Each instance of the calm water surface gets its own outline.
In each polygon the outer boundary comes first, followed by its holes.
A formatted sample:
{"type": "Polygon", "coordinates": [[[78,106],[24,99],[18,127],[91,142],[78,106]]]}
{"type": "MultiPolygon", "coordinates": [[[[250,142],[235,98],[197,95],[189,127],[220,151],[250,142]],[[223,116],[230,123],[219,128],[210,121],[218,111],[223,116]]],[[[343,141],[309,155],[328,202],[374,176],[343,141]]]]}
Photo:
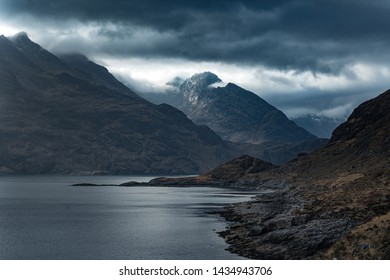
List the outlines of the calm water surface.
{"type": "Polygon", "coordinates": [[[72,187],[71,184],[85,182],[101,184],[111,183],[117,184],[129,181],[148,181],[152,177],[88,176],[30,176],[14,177],[0,177],[0,259],[241,259],[225,250],[228,245],[215,233],[224,229],[226,224],[222,218],[206,212],[219,209],[228,204],[249,199],[254,194],[227,189],[206,187],[72,187]]]}

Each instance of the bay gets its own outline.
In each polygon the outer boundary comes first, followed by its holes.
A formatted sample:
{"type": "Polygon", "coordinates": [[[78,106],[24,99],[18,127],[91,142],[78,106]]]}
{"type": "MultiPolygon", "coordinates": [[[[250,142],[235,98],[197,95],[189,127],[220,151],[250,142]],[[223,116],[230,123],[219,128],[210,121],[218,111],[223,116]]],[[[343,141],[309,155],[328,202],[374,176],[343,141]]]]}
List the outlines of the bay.
{"type": "Polygon", "coordinates": [[[224,230],[227,224],[220,216],[210,213],[232,203],[248,200],[254,193],[214,187],[119,187],[110,186],[88,187],[71,187],[73,183],[118,184],[129,181],[147,182],[154,177],[113,176],[0,176],[0,259],[45,259],[49,260],[60,259],[88,259],[92,260],[103,259],[122,259],[127,260],[162,259],[243,259],[226,251],[227,245],[217,232],[224,230]]]}

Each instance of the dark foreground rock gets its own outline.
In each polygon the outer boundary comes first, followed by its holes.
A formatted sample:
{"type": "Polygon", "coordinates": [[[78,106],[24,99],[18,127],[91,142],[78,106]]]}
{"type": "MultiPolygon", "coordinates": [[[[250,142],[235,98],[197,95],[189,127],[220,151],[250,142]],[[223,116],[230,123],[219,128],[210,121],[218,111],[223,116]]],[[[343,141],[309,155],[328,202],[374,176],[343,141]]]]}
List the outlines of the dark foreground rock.
{"type": "Polygon", "coordinates": [[[292,196],[290,192],[284,189],[258,196],[254,201],[241,203],[226,208],[221,214],[230,224],[229,229],[219,234],[230,244],[228,249],[232,252],[253,259],[302,259],[310,257],[320,250],[328,247],[341,237],[341,236],[356,223],[353,220],[345,215],[335,215],[332,213],[315,213],[300,210],[304,206],[304,202],[292,196]]]}
{"type": "Polygon", "coordinates": [[[340,185],[322,186],[318,185],[306,186],[300,185],[296,182],[291,185],[286,185],[267,193],[260,194],[251,201],[235,204],[228,207],[220,213],[230,223],[226,231],[220,233],[229,245],[229,251],[249,258],[258,259],[335,259],[389,259],[390,253],[390,189],[388,185],[382,185],[372,178],[362,178],[340,185]],[[373,189],[368,189],[374,185],[373,189]]]}

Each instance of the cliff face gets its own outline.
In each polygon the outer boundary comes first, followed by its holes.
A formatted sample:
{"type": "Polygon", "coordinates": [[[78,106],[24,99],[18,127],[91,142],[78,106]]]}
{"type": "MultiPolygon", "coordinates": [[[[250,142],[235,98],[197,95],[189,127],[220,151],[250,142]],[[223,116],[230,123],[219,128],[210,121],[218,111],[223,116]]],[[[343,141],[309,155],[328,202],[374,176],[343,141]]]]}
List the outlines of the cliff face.
{"type": "Polygon", "coordinates": [[[196,125],[177,109],[165,104],[157,106],[146,101],[119,82],[103,67],[96,64],[81,56],[57,57],[30,40],[24,33],[11,38],[0,37],[0,173],[17,174],[66,174],[70,173],[85,174],[194,174],[211,169],[220,163],[238,155],[231,147],[209,128],[196,125]]]}

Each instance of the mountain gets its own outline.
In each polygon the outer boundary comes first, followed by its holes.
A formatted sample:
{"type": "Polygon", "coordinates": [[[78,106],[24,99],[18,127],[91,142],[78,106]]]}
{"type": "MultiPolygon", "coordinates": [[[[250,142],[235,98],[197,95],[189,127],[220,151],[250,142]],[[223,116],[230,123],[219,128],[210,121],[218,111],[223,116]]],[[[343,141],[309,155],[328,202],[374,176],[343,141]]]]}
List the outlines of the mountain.
{"type": "MultiPolygon", "coordinates": [[[[231,224],[229,228],[221,234],[230,245],[229,250],[249,258],[268,259],[390,259],[390,89],[377,97],[358,106],[346,121],[335,129],[327,146],[297,158],[282,166],[276,167],[249,157],[239,158],[214,169],[224,171],[216,173],[223,176],[212,176],[211,183],[217,186],[219,182],[231,187],[249,187],[262,190],[255,199],[230,206],[221,213],[231,224]],[[251,164],[256,162],[256,166],[266,167],[250,172],[251,164]]],[[[207,174],[192,178],[192,182],[183,182],[195,184],[210,179],[207,174]]],[[[156,179],[153,183],[158,184],[160,180],[166,185],[172,180],[176,185],[181,183],[176,179],[156,179]]]]}
{"type": "Polygon", "coordinates": [[[344,122],[346,118],[330,118],[328,117],[309,114],[310,115],[306,115],[293,118],[292,119],[297,125],[305,129],[314,135],[321,138],[330,138],[334,129],[344,122]]]}
{"type": "Polygon", "coordinates": [[[147,102],[115,79],[105,68],[90,61],[85,57],[76,55],[57,57],[29,39],[25,32],[13,37],[0,36],[0,172],[9,174],[66,174],[70,173],[85,174],[194,174],[213,168],[219,163],[238,155],[231,146],[206,126],[197,126],[180,111],[166,104],[156,105],[147,102]]]}
{"type": "Polygon", "coordinates": [[[215,74],[208,72],[196,74],[182,83],[179,87],[176,104],[171,104],[180,109],[192,120],[197,124],[208,126],[220,135],[223,139],[235,142],[243,142],[257,144],[266,142],[281,143],[298,143],[310,140],[314,140],[316,137],[297,125],[286,117],[282,112],[271,105],[257,95],[229,82],[226,86],[219,86],[222,82],[215,74]]]}
{"type": "Polygon", "coordinates": [[[141,93],[144,98],[157,104],[165,102],[181,110],[195,123],[199,125],[207,125],[221,137],[226,140],[236,143],[243,154],[247,154],[275,164],[282,164],[295,158],[298,154],[310,152],[326,145],[327,139],[319,139],[291,121],[280,111],[255,94],[230,83],[224,86],[222,81],[214,74],[210,72],[204,72],[193,76],[186,80],[176,78],[167,84],[171,86],[172,90],[162,94],[141,93]]]}

